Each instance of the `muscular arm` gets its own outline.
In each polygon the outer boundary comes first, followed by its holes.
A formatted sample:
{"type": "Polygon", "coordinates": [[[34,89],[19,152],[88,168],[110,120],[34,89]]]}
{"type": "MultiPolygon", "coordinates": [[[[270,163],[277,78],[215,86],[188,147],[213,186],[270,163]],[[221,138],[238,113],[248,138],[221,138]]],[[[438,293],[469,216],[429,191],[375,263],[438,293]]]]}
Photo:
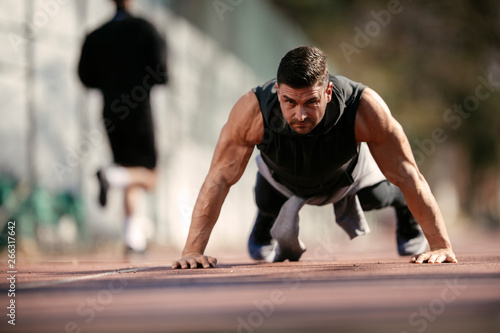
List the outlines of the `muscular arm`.
{"type": "Polygon", "coordinates": [[[261,142],[263,135],[263,124],[258,101],[254,93],[251,91],[240,98],[233,108],[226,123],[221,132],[215,150],[209,172],[203,184],[194,207],[189,233],[182,255],[181,259],[173,262],[172,268],[197,268],[198,263],[205,268],[214,267],[216,263],[216,259],[203,254],[207,245],[211,232],[219,216],[222,206],[231,186],[239,180],[246,167],[255,145],[261,142]]]}
{"type": "Polygon", "coordinates": [[[457,262],[451,246],[441,212],[427,182],[419,171],[413,156],[409,142],[401,126],[392,116],[387,106],[378,94],[368,87],[363,93],[356,118],[355,133],[358,143],[366,142],[376,162],[388,180],[400,188],[412,213],[421,226],[430,246],[430,251],[421,254],[412,258],[411,262],[421,263],[426,261],[430,263],[447,261],[452,262],[457,262]]]}

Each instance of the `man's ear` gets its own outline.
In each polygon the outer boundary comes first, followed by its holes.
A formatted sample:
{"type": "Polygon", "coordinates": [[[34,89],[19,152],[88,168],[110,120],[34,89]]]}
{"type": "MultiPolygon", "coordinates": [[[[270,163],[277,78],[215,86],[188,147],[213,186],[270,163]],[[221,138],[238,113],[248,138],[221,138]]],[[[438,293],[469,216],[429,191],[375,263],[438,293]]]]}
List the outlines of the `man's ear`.
{"type": "Polygon", "coordinates": [[[332,99],[333,87],[333,83],[331,82],[329,82],[326,89],[327,98],[327,102],[330,102],[332,99]]]}
{"type": "Polygon", "coordinates": [[[278,97],[278,101],[281,102],[281,99],[279,91],[279,87],[278,82],[275,82],[275,87],[277,94],[278,97]]]}

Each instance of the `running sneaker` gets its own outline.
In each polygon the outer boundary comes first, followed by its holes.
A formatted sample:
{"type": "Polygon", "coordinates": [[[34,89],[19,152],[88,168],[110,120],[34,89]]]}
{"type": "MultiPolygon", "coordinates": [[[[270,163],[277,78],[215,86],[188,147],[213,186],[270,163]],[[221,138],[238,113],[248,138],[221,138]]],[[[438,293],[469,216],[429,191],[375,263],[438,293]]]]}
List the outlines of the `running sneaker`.
{"type": "Polygon", "coordinates": [[[109,183],[103,170],[98,170],[97,172],[97,176],[99,183],[100,188],[99,195],[99,202],[102,207],[106,206],[107,198],[107,194],[109,187],[109,183]]]}
{"type": "Polygon", "coordinates": [[[396,237],[398,252],[402,256],[415,255],[426,251],[428,243],[420,226],[407,207],[406,208],[396,209],[397,221],[396,237]]]}
{"type": "Polygon", "coordinates": [[[272,238],[270,232],[270,230],[274,222],[274,219],[263,217],[259,214],[257,217],[254,225],[248,240],[248,251],[251,258],[255,260],[264,260],[270,255],[274,248],[274,244],[272,242],[272,238]]]}

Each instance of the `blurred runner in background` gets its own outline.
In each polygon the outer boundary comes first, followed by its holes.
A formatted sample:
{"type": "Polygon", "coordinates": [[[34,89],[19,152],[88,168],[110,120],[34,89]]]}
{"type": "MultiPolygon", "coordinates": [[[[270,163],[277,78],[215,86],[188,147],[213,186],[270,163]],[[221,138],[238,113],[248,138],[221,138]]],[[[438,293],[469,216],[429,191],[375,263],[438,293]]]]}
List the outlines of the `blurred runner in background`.
{"type": "Polygon", "coordinates": [[[134,17],[129,12],[130,0],[114,0],[116,7],[116,14],[111,20],[88,35],[83,45],[78,70],[79,77],[85,86],[98,89],[102,92],[104,99],[103,120],[109,140],[115,165],[101,169],[96,173],[100,186],[99,201],[102,206],[106,205],[108,188],[113,187],[125,190],[124,201],[125,214],[124,229],[124,239],[127,251],[144,252],[147,245],[147,238],[151,236],[153,225],[138,206],[145,192],[154,189],[156,182],[156,170],[157,156],[153,122],[150,101],[151,88],[155,85],[168,83],[166,45],[153,25],[143,19],[134,17]]]}

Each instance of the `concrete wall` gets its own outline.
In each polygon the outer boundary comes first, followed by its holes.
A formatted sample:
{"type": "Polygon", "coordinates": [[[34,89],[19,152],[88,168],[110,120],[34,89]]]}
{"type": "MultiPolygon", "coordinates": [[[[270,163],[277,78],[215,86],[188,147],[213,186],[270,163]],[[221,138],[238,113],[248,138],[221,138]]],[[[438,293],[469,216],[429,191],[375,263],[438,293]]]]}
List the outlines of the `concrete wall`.
{"type": "MultiPolygon", "coordinates": [[[[111,190],[109,205],[103,210],[97,204],[96,170],[111,163],[111,154],[100,118],[102,103],[99,92],[84,89],[78,79],[76,69],[84,36],[113,16],[114,9],[111,1],[99,0],[2,0],[0,4],[0,36],[3,46],[0,53],[0,174],[35,184],[50,192],[70,191],[81,198],[89,246],[120,240],[123,215],[121,190],[111,190]]],[[[233,7],[222,14],[216,7],[217,1],[165,1],[141,0],[135,2],[133,12],[152,21],[168,42],[171,82],[168,87],[157,87],[153,92],[153,105],[159,152],[159,186],[145,204],[157,227],[155,238],[157,244],[181,248],[185,240],[195,199],[208,169],[217,138],[232,106],[242,94],[258,84],[274,76],[278,62],[287,50],[308,42],[297,28],[265,1],[248,1],[232,2],[233,7]]],[[[231,247],[244,248],[255,214],[252,191],[256,172],[253,157],[240,182],[231,189],[209,247],[231,247]]],[[[49,234],[57,242],[62,237],[68,243],[77,242],[77,234],[34,220],[49,232],[37,233],[40,242],[46,242],[49,234]]],[[[309,220],[332,218],[331,208],[306,214],[309,220]]],[[[313,226],[316,231],[331,227],[331,219],[327,227],[313,226]]]]}

